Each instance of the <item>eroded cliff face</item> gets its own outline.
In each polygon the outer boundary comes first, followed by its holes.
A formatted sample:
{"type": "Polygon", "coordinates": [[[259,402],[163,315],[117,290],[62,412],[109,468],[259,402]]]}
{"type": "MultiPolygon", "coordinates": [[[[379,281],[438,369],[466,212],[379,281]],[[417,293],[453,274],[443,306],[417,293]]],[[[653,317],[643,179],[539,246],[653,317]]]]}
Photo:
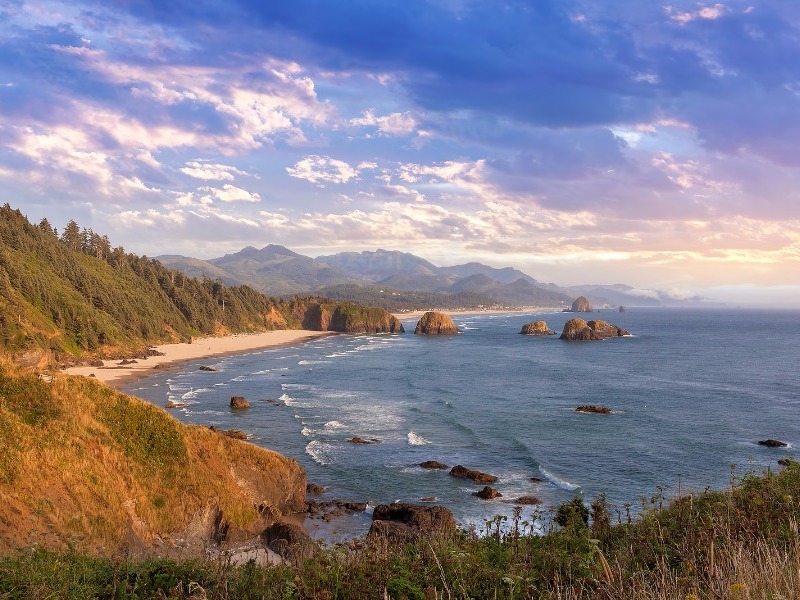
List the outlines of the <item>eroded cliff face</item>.
{"type": "Polygon", "coordinates": [[[105,555],[200,557],[208,546],[229,544],[256,537],[268,526],[286,515],[304,510],[305,472],[296,461],[203,427],[185,426],[160,409],[141,400],[123,395],[88,378],[59,376],[49,384],[32,375],[21,375],[0,369],[0,502],[4,510],[0,523],[0,551],[36,546],[58,550],[70,548],[105,555]]]}
{"type": "Polygon", "coordinates": [[[461,330],[456,327],[451,317],[441,312],[429,311],[424,314],[417,324],[415,330],[414,334],[435,335],[452,335],[461,333],[461,330]]]}
{"type": "Polygon", "coordinates": [[[610,337],[618,337],[629,335],[629,332],[616,326],[601,320],[593,320],[587,322],[579,318],[573,318],[565,323],[560,339],[572,341],[591,341],[600,340],[610,337]]]}
{"type": "Polygon", "coordinates": [[[330,331],[353,334],[374,333],[403,333],[403,327],[401,323],[395,316],[380,308],[371,308],[347,303],[333,304],[310,302],[302,308],[302,328],[317,331],[330,331]]]}

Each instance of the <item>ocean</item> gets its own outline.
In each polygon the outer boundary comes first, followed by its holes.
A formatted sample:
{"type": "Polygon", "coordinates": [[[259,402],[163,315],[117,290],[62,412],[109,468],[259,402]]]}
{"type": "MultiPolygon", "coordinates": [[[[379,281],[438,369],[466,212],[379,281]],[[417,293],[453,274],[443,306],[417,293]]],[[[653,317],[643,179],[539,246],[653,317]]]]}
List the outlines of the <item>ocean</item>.
{"type": "MultiPolygon", "coordinates": [[[[588,503],[602,493],[620,515],[641,510],[659,497],[723,487],[748,473],[776,467],[780,457],[798,458],[800,414],[800,311],[632,308],[625,312],[607,311],[581,316],[606,320],[630,331],[633,336],[593,342],[564,342],[555,337],[520,336],[522,324],[543,318],[559,334],[570,313],[485,314],[453,317],[464,334],[445,337],[412,335],[416,320],[405,320],[403,335],[334,335],[299,345],[195,362],[129,384],[125,391],[161,406],[170,400],[188,404],[170,412],[184,422],[243,430],[256,443],[298,460],[312,482],[329,488],[322,498],[380,503],[431,498],[450,509],[460,524],[481,529],[496,515],[510,516],[515,498],[532,494],[542,499],[541,512],[579,494],[588,503]],[[481,486],[417,466],[428,459],[475,469],[500,477],[494,486],[503,496],[489,501],[472,496],[481,486]],[[577,413],[574,408],[588,403],[612,408],[609,415],[577,413]],[[246,396],[253,407],[242,412],[228,408],[232,395],[246,396]],[[787,448],[766,448],[756,442],[769,438],[786,441],[787,448]],[[381,441],[373,444],[353,444],[354,436],[381,441]],[[201,365],[212,366],[216,372],[199,371],[201,365]]],[[[370,513],[339,519],[329,525],[308,521],[312,530],[325,539],[347,538],[367,531],[370,513]]],[[[524,507],[523,518],[534,517],[531,507],[524,507]]]]}

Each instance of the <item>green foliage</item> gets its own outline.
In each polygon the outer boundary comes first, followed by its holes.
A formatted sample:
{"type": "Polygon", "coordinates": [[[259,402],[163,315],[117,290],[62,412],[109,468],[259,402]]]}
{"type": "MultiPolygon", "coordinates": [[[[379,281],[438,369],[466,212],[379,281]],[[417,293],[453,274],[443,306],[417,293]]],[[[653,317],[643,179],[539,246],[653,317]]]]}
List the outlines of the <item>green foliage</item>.
{"type": "Polygon", "coordinates": [[[587,525],[589,518],[589,511],[586,507],[583,501],[579,496],[575,496],[571,501],[562,503],[558,508],[554,519],[555,523],[562,527],[587,525]]]}

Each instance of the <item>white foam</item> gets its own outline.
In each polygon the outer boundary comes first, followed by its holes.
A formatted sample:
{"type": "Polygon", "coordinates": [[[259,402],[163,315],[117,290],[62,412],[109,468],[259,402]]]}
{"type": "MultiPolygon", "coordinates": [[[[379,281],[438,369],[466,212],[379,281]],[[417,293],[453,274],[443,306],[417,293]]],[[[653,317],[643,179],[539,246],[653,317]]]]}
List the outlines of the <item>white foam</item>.
{"type": "Polygon", "coordinates": [[[346,426],[339,421],[335,420],[333,420],[325,423],[324,428],[328,430],[337,430],[342,429],[346,426]]]}
{"type": "Polygon", "coordinates": [[[193,389],[185,393],[181,396],[181,400],[186,400],[195,398],[202,393],[212,391],[208,388],[200,388],[196,389],[193,389]]]}
{"type": "Polygon", "coordinates": [[[558,487],[565,490],[570,491],[574,490],[579,488],[580,486],[569,482],[565,480],[561,479],[549,472],[541,466],[539,466],[539,470],[545,478],[558,487]]]}
{"type": "Polygon", "coordinates": [[[298,362],[298,365],[308,365],[325,364],[330,363],[330,361],[314,360],[302,360],[298,362]]]}
{"type": "Polygon", "coordinates": [[[407,434],[408,443],[411,445],[417,446],[430,444],[431,442],[425,438],[419,435],[412,431],[407,434]]]}
{"type": "Polygon", "coordinates": [[[315,440],[306,445],[305,451],[316,463],[323,466],[331,464],[332,460],[332,445],[316,440],[315,440]]]}

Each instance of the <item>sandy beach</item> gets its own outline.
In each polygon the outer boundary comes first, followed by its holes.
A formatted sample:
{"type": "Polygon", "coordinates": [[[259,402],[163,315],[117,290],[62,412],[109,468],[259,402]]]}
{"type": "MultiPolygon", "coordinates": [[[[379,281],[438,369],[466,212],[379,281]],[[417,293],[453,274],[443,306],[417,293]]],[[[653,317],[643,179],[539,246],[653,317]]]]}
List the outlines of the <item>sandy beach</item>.
{"type": "Polygon", "coordinates": [[[266,348],[297,344],[316,338],[333,334],[328,332],[301,330],[282,330],[253,334],[243,334],[195,339],[193,343],[182,343],[161,345],[154,348],[163,356],[154,356],[143,359],[137,359],[133,364],[121,365],[119,360],[108,360],[102,367],[90,366],[71,367],[65,370],[66,374],[88,376],[93,375],[99,380],[113,386],[119,386],[136,379],[154,374],[157,369],[169,369],[183,362],[210,357],[243,353],[266,348]]]}

